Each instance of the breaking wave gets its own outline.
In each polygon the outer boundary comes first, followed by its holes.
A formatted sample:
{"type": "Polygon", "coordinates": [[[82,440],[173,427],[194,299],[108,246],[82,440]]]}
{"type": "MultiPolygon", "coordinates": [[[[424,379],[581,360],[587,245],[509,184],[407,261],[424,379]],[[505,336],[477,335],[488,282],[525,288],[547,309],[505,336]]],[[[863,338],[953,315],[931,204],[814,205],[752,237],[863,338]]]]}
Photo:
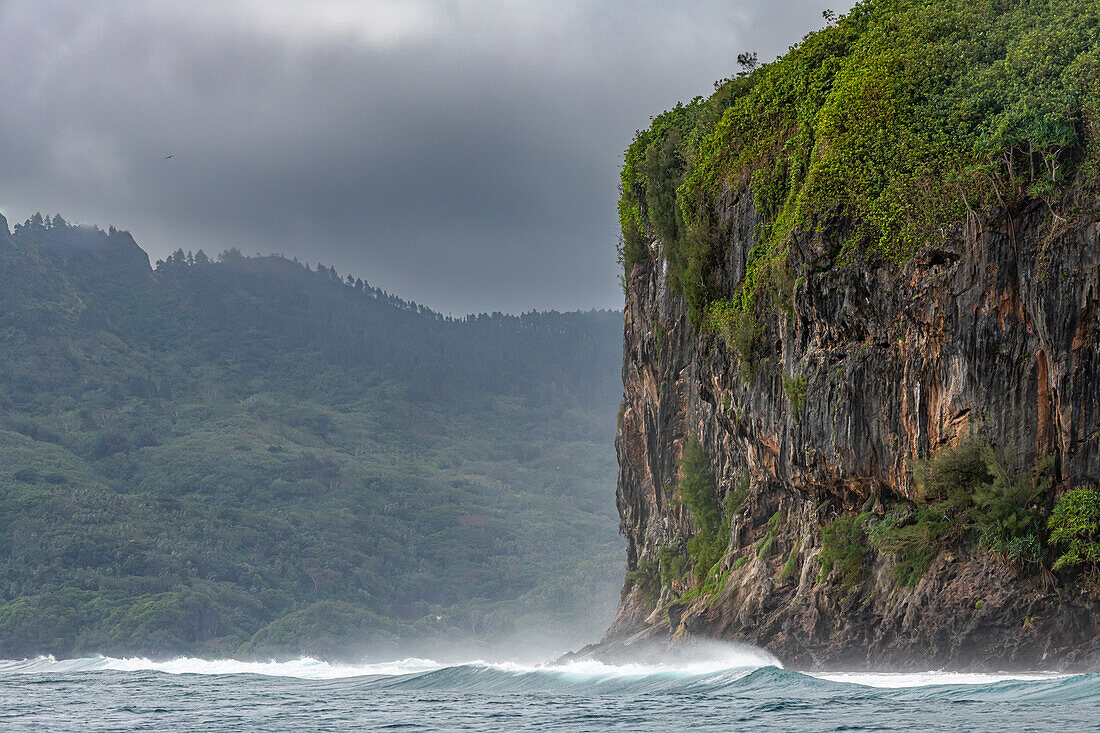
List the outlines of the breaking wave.
{"type": "Polygon", "coordinates": [[[908,673],[847,673],[811,674],[783,669],[771,655],[755,650],[738,648],[700,661],[613,664],[592,660],[539,664],[476,660],[458,664],[446,664],[429,659],[415,658],[353,664],[331,663],[306,657],[289,661],[248,662],[229,659],[211,660],[182,657],[165,661],[136,658],[94,657],[58,660],[50,656],[0,662],[0,677],[18,675],[44,675],[53,677],[105,673],[284,677],[305,680],[356,679],[358,689],[415,690],[442,690],[495,693],[527,692],[653,695],[670,694],[797,695],[806,699],[844,695],[858,697],[1018,700],[1030,699],[1087,700],[1100,698],[1100,674],[1011,673],[987,674],[942,672],[908,673]]]}

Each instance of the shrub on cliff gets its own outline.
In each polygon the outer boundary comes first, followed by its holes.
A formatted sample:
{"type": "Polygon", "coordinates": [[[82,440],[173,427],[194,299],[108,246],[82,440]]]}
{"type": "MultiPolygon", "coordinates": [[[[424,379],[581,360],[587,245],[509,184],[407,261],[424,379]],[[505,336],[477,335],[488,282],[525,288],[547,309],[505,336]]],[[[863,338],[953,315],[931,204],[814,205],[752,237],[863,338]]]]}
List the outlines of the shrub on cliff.
{"type": "Polygon", "coordinates": [[[1041,458],[1032,472],[1011,472],[1012,454],[1006,451],[998,452],[987,445],[982,454],[990,479],[980,484],[973,493],[973,521],[979,533],[979,544],[991,550],[1010,562],[1037,563],[1042,559],[1040,516],[1035,502],[1049,487],[1048,473],[1053,464],[1052,457],[1041,458]]]}
{"type": "Polygon", "coordinates": [[[681,475],[678,487],[679,498],[675,502],[687,505],[697,529],[696,535],[687,541],[687,552],[693,563],[695,578],[701,582],[710,570],[724,555],[729,543],[729,518],[722,509],[710,455],[696,438],[690,437],[685,441],[683,456],[680,462],[681,475]]]}
{"type": "Polygon", "coordinates": [[[728,301],[721,300],[713,303],[708,307],[705,319],[702,325],[704,330],[719,334],[728,349],[736,353],[741,367],[741,376],[744,381],[751,384],[755,381],[755,371],[759,346],[764,332],[752,313],[737,309],[728,301]]]}
{"type": "Polygon", "coordinates": [[[917,497],[922,500],[930,503],[947,499],[961,489],[971,489],[990,477],[983,456],[984,442],[977,438],[971,437],[962,440],[956,447],[942,450],[929,458],[915,462],[913,466],[913,474],[917,497]]]}
{"type": "Polygon", "coordinates": [[[847,587],[853,587],[862,582],[865,574],[865,558],[868,553],[864,525],[870,514],[839,516],[822,529],[822,549],[818,556],[821,567],[819,582],[826,582],[834,569],[838,570],[842,584],[847,587]]]}
{"type": "Polygon", "coordinates": [[[660,576],[661,586],[669,586],[673,582],[682,578],[687,571],[688,567],[689,557],[683,554],[680,548],[675,546],[666,546],[659,549],[660,576]]]}
{"type": "Polygon", "coordinates": [[[700,534],[715,534],[719,532],[723,517],[717,491],[717,487],[709,453],[695,437],[689,437],[684,443],[683,456],[679,463],[681,474],[677,488],[680,497],[674,501],[688,506],[692,517],[700,534]]]}
{"type": "Polygon", "coordinates": [[[1051,544],[1061,549],[1062,553],[1053,564],[1053,570],[1074,570],[1087,565],[1100,565],[1100,491],[1089,488],[1078,488],[1067,492],[1058,500],[1048,521],[1051,544]]]}
{"type": "Polygon", "coordinates": [[[1040,460],[1032,472],[1013,472],[1011,454],[995,450],[981,439],[970,437],[955,447],[939,451],[935,456],[915,463],[913,468],[917,503],[902,503],[892,509],[868,531],[871,544],[878,552],[894,557],[894,579],[903,585],[916,585],[940,550],[945,546],[969,543],[985,548],[1011,563],[1036,565],[1042,560],[1041,523],[1037,502],[1049,486],[1047,474],[1052,462],[1049,458],[1040,460]]]}
{"type": "Polygon", "coordinates": [[[792,407],[792,415],[796,421],[800,419],[802,409],[804,405],[808,385],[806,377],[802,375],[798,375],[790,377],[783,375],[782,380],[783,389],[792,407]]]}
{"type": "Polygon", "coordinates": [[[637,568],[627,572],[626,579],[637,593],[646,607],[651,608],[656,605],[660,594],[661,584],[659,560],[639,561],[637,568]]]}
{"type": "Polygon", "coordinates": [[[910,504],[902,504],[888,511],[883,518],[870,529],[869,538],[872,546],[879,552],[893,557],[894,563],[892,570],[895,581],[904,586],[913,586],[917,584],[941,548],[941,542],[950,520],[941,513],[927,506],[914,506],[910,504]]]}

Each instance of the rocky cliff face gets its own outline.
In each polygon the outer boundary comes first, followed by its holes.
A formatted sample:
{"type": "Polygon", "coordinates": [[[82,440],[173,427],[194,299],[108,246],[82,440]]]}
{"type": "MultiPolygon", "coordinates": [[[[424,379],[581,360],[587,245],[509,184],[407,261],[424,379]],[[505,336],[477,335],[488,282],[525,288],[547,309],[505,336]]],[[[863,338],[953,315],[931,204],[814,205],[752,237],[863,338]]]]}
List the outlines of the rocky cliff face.
{"type": "MultiPolygon", "coordinates": [[[[682,602],[696,582],[690,576],[662,585],[655,604],[636,581],[627,580],[616,619],[600,648],[605,655],[638,642],[705,636],[755,643],[795,667],[1090,667],[1100,662],[1100,597],[1093,584],[1015,565],[976,545],[945,543],[915,586],[895,582],[890,557],[868,550],[863,578],[855,586],[820,577],[821,529],[839,515],[862,510],[880,518],[888,507],[915,496],[911,463],[976,434],[1011,452],[1016,470],[1027,471],[1044,455],[1055,457],[1048,500],[1068,487],[1100,483],[1100,225],[1095,218],[1053,221],[1044,202],[1035,202],[973,222],[942,246],[922,252],[906,264],[841,263],[841,234],[794,238],[788,268],[799,277],[788,308],[765,302],[758,308],[758,350],[751,376],[719,336],[692,326],[682,297],[669,289],[658,248],[629,274],[624,329],[624,401],[616,441],[620,464],[618,503],[631,571],[655,561],[662,547],[681,547],[696,531],[689,510],[671,498],[686,437],[698,438],[711,456],[721,498],[748,477],[749,495],[732,519],[729,546],[723,559],[724,586],[682,602]]],[[[758,217],[745,190],[721,195],[716,213],[722,257],[716,280],[726,293],[733,293],[744,274],[758,217]]]]}

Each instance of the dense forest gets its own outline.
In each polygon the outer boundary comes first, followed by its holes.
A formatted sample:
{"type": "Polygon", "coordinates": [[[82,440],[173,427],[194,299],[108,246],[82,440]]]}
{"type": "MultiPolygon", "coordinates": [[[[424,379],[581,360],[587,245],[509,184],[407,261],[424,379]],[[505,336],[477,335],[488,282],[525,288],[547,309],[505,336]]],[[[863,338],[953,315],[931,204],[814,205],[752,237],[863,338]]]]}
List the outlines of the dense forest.
{"type": "Polygon", "coordinates": [[[438,646],[527,633],[533,627],[567,645],[599,634],[613,611],[622,570],[613,494],[615,463],[612,441],[618,404],[621,314],[615,312],[496,314],[450,319],[323,266],[270,257],[179,251],[154,266],[130,235],[36,215],[22,225],[0,227],[0,655],[107,653],[278,656],[305,654],[344,656],[410,648],[411,639],[438,646]]]}
{"type": "Polygon", "coordinates": [[[859,3],[843,17],[825,10],[828,23],[772,63],[760,65],[756,53],[740,54],[740,73],[715,83],[715,92],[660,114],[629,145],[621,173],[621,260],[628,276],[633,264],[653,258],[650,236],[658,237],[670,270],[670,285],[685,296],[693,323],[728,337],[746,362],[752,361],[756,299],[769,291],[787,301],[799,273],[789,272],[789,251],[795,233],[841,237],[843,261],[907,262],[922,247],[940,244],[959,226],[975,231],[982,213],[1029,198],[1046,203],[1049,233],[1090,207],[1100,167],[1100,8],[1094,0],[892,0],[859,3]],[[763,220],[736,291],[727,294],[716,278],[725,245],[718,220],[732,193],[746,190],[763,220]]]}

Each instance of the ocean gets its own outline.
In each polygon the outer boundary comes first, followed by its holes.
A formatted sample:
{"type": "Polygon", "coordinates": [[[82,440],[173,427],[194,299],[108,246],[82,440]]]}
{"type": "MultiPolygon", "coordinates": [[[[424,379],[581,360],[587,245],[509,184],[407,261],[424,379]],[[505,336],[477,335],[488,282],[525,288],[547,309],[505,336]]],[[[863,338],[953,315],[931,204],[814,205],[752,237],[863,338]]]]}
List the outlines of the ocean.
{"type": "Polygon", "coordinates": [[[894,674],[808,674],[784,669],[765,654],[748,650],[731,650],[727,655],[695,663],[614,665],[591,661],[545,664],[475,661],[451,665],[417,658],[361,664],[332,664],[312,659],[264,663],[184,658],[167,661],[103,657],[57,660],[51,657],[0,662],[0,731],[338,731],[357,730],[430,731],[853,731],[1100,730],[1100,674],[971,674],[938,672],[894,674]]]}

